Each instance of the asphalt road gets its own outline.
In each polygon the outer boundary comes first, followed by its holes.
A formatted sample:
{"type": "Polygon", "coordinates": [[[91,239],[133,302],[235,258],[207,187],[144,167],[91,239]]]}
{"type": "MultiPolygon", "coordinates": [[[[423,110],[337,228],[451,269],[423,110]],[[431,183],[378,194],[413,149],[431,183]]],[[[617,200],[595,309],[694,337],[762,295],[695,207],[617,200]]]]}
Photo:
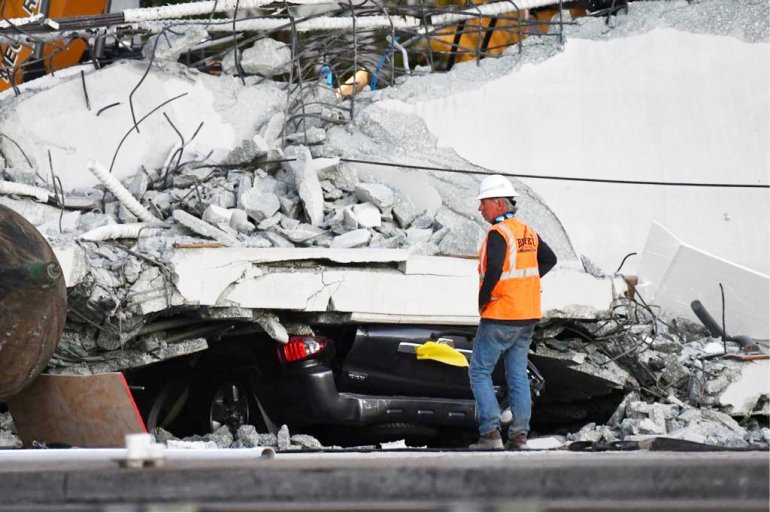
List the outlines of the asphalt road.
{"type": "Polygon", "coordinates": [[[625,510],[770,511],[770,453],[762,451],[693,453],[647,452],[576,453],[565,451],[490,452],[449,451],[439,452],[378,452],[367,453],[279,454],[272,460],[236,461],[167,461],[157,468],[121,468],[116,462],[0,463],[0,510],[269,510],[273,511],[322,510],[488,510],[625,510]]]}

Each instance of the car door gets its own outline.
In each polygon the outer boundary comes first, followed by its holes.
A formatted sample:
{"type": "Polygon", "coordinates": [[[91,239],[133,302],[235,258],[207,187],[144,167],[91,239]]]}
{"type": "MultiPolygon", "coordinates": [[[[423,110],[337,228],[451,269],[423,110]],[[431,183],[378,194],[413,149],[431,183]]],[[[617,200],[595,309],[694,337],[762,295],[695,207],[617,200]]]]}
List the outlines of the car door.
{"type": "MultiPolygon", "coordinates": [[[[472,341],[476,327],[426,326],[401,326],[371,325],[358,329],[352,346],[343,363],[338,385],[339,391],[373,395],[455,398],[462,399],[472,399],[467,367],[459,367],[429,359],[417,359],[416,348],[428,341],[441,342],[451,346],[469,359],[472,352],[472,341]]],[[[502,364],[498,364],[492,377],[497,385],[504,383],[502,364]]]]}

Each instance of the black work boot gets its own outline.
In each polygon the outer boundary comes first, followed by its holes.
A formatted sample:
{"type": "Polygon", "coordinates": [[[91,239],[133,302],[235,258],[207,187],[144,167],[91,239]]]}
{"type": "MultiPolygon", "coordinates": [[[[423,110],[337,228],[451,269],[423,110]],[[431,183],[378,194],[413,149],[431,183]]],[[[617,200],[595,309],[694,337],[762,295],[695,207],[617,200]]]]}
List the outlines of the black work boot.
{"type": "Polygon", "coordinates": [[[527,446],[527,433],[523,432],[519,432],[513,437],[509,438],[505,444],[505,450],[514,450],[525,449],[527,446]]]}
{"type": "Polygon", "coordinates": [[[491,430],[493,431],[482,434],[477,442],[469,445],[469,449],[503,449],[504,447],[500,433],[498,429],[491,430]]]}

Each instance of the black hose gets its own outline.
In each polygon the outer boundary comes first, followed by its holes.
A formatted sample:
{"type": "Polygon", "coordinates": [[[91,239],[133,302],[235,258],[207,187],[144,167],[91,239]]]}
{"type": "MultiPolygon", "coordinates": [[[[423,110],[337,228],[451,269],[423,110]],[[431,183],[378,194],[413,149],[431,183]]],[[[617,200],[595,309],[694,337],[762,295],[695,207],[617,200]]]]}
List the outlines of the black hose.
{"type": "Polygon", "coordinates": [[[691,308],[700,321],[707,329],[712,337],[723,337],[724,333],[719,325],[711,316],[699,300],[695,300],[691,302],[691,308]]]}
{"type": "Polygon", "coordinates": [[[694,300],[691,304],[691,308],[700,321],[707,329],[712,337],[721,337],[725,344],[725,355],[727,352],[726,345],[726,341],[734,342],[739,345],[742,351],[747,352],[752,352],[759,351],[759,347],[754,339],[745,335],[733,336],[727,335],[714,319],[713,319],[699,300],[694,300]]]}

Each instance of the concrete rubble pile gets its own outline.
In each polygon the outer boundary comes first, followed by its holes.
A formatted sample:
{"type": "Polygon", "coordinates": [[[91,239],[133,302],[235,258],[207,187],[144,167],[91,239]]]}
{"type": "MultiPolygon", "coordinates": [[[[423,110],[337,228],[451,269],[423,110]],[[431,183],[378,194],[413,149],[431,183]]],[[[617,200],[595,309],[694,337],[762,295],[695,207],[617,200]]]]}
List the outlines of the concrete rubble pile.
{"type": "Polygon", "coordinates": [[[711,337],[705,328],[682,319],[666,319],[663,313],[626,299],[616,301],[607,318],[594,322],[580,322],[550,329],[547,322],[538,335],[536,354],[569,361],[573,368],[604,379],[627,391],[625,397],[605,424],[590,423],[566,436],[566,442],[590,442],[599,447],[607,447],[616,442],[642,442],[661,437],[727,448],[770,448],[770,430],[767,426],[770,409],[770,385],[767,380],[770,370],[767,359],[741,360],[742,351],[738,344],[711,337]]]}
{"type": "Polygon", "coordinates": [[[284,425],[275,433],[259,433],[253,425],[242,425],[233,433],[228,426],[223,426],[214,432],[206,435],[195,435],[180,439],[162,428],[155,428],[154,433],[157,442],[165,444],[169,447],[196,447],[205,448],[209,447],[230,448],[270,447],[278,452],[293,451],[313,451],[338,448],[336,447],[325,447],[314,437],[304,434],[291,434],[288,427],[284,425]]]}
{"type": "MultiPolygon", "coordinates": [[[[386,136],[380,127],[392,123],[391,115],[375,111],[359,115],[360,133],[336,122],[308,122],[301,134],[286,133],[286,85],[256,74],[241,80],[229,75],[211,77],[176,63],[179,53],[200,37],[167,35],[144,46],[155,48],[154,62],[119,62],[98,71],[88,67],[82,76],[66,72],[23,85],[20,96],[6,95],[2,101],[0,148],[4,164],[0,201],[28,218],[49,240],[65,271],[70,310],[66,330],[49,372],[84,373],[120,370],[206,349],[206,336],[231,321],[255,324],[282,342],[288,330],[275,310],[342,311],[339,297],[330,297],[324,305],[304,308],[267,298],[252,305],[231,297],[238,282],[266,281],[280,269],[287,280],[305,268],[403,268],[408,257],[424,255],[474,256],[485,230],[473,199],[479,180],[473,176],[446,177],[426,172],[403,182],[407,172],[396,169],[387,180],[369,165],[341,161],[339,155],[351,152],[347,137],[357,137],[356,148],[376,147],[386,136]],[[253,260],[217,290],[191,291],[206,274],[189,262],[207,262],[213,274],[222,262],[243,258],[253,260]],[[292,258],[293,249],[367,250],[372,257],[330,262],[325,253],[292,258]],[[288,249],[281,261],[264,263],[259,249],[288,249]],[[93,106],[59,99],[80,97],[86,88],[93,106]],[[25,119],[46,119],[47,123],[31,125],[25,119]],[[167,91],[181,91],[170,102],[167,91]]],[[[546,233],[563,262],[572,262],[576,273],[583,272],[557,219],[523,184],[523,206],[546,233]]],[[[242,66],[256,73],[281,72],[274,65],[259,67],[260,60],[276,58],[271,45],[263,42],[244,52],[242,66]]],[[[408,145],[408,135],[394,136],[379,152],[408,145]]],[[[317,83],[315,96],[334,93],[317,83]]],[[[350,275],[339,276],[325,279],[350,282],[350,275]]]]}

